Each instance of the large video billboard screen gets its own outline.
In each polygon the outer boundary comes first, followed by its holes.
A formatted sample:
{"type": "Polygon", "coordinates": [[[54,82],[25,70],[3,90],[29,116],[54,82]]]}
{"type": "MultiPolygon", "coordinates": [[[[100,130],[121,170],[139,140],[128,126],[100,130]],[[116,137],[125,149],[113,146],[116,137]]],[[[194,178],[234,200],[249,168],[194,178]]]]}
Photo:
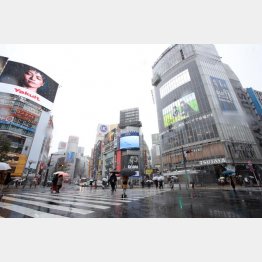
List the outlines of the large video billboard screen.
{"type": "Polygon", "coordinates": [[[28,65],[12,61],[8,61],[5,66],[0,76],[0,91],[16,94],[27,98],[49,109],[51,109],[53,102],[54,102],[58,87],[58,83],[57,83],[43,72],[35,68],[28,65]]]}
{"type": "Polygon", "coordinates": [[[214,88],[222,111],[235,111],[237,110],[233,101],[233,99],[228,88],[226,81],[222,79],[213,77],[210,77],[211,79],[212,84],[214,88]]]}
{"type": "Polygon", "coordinates": [[[195,98],[195,93],[193,92],[177,100],[170,104],[162,110],[164,126],[167,127],[170,125],[185,119],[195,114],[199,113],[199,108],[196,97],[195,98]]]}
{"type": "Polygon", "coordinates": [[[120,149],[132,149],[139,148],[139,128],[135,127],[126,127],[126,128],[121,130],[120,139],[120,149]]]}

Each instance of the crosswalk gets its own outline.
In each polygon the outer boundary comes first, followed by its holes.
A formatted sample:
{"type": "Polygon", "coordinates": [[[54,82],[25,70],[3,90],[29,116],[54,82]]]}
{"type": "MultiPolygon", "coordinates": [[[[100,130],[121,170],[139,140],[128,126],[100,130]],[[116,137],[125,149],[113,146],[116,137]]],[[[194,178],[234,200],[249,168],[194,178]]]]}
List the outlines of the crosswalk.
{"type": "Polygon", "coordinates": [[[40,192],[32,191],[16,193],[11,192],[4,195],[0,203],[0,218],[7,218],[11,217],[18,218],[82,218],[106,216],[104,212],[109,211],[115,207],[120,207],[132,202],[156,195],[170,190],[171,189],[157,190],[134,190],[129,190],[128,198],[121,198],[122,191],[120,189],[112,194],[110,190],[76,191],[71,190],[69,191],[63,191],[58,194],[51,194],[49,191],[45,192],[40,192]]]}

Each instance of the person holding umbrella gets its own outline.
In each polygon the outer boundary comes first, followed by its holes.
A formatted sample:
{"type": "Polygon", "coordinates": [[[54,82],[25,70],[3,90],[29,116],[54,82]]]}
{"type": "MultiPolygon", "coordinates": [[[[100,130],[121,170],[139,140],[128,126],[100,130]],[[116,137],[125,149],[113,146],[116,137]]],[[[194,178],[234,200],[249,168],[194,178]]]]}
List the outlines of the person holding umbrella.
{"type": "Polygon", "coordinates": [[[113,192],[117,190],[115,189],[117,180],[116,173],[113,172],[110,177],[109,180],[109,182],[111,186],[111,191],[113,192]]]}
{"type": "Polygon", "coordinates": [[[7,175],[8,175],[7,171],[12,169],[11,168],[8,163],[0,162],[0,199],[2,198],[3,194],[3,189],[6,182],[7,175]]]}
{"type": "Polygon", "coordinates": [[[128,181],[129,177],[127,176],[123,176],[122,179],[122,187],[123,191],[122,198],[126,198],[127,197],[126,192],[128,185],[128,181]]]}
{"type": "Polygon", "coordinates": [[[125,168],[120,171],[120,174],[122,178],[122,185],[123,191],[122,198],[126,198],[127,197],[126,192],[127,189],[129,176],[132,176],[136,174],[136,170],[135,172],[134,170],[125,168]]]}
{"type": "Polygon", "coordinates": [[[63,176],[64,175],[60,174],[58,176],[56,187],[56,193],[59,193],[60,188],[61,189],[63,182],[63,176]]]}

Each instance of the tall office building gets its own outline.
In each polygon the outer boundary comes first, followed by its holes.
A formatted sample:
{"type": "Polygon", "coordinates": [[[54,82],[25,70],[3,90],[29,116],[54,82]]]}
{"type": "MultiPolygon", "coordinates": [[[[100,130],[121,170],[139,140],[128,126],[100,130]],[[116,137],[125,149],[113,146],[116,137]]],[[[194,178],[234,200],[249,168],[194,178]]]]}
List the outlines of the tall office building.
{"type": "Polygon", "coordinates": [[[120,113],[120,120],[119,127],[122,128],[127,127],[125,126],[130,126],[141,127],[142,125],[140,121],[139,120],[139,108],[130,108],[132,109],[121,110],[120,113]]]}
{"type": "Polygon", "coordinates": [[[195,179],[203,179],[207,182],[216,182],[225,167],[235,169],[238,174],[244,171],[247,163],[261,164],[261,156],[251,131],[247,122],[247,118],[236,96],[232,80],[236,77],[230,75],[217,52],[214,45],[182,44],[175,44],[166,49],[153,65],[153,74],[152,83],[155,91],[163,169],[165,170],[188,169],[198,170],[200,175],[195,179]]]}

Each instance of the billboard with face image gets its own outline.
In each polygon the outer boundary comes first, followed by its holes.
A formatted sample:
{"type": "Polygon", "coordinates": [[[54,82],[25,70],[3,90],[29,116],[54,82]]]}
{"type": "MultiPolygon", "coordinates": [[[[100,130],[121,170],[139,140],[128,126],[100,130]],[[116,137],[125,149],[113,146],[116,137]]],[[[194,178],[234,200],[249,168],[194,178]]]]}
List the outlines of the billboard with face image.
{"type": "MultiPolygon", "coordinates": [[[[1,67],[0,70],[0,92],[12,93],[26,98],[35,102],[43,106],[48,109],[51,109],[57,92],[58,87],[58,83],[41,71],[31,66],[24,64],[8,60],[1,72],[1,67]]],[[[4,59],[0,60],[0,67],[3,63],[4,59]]]]}

